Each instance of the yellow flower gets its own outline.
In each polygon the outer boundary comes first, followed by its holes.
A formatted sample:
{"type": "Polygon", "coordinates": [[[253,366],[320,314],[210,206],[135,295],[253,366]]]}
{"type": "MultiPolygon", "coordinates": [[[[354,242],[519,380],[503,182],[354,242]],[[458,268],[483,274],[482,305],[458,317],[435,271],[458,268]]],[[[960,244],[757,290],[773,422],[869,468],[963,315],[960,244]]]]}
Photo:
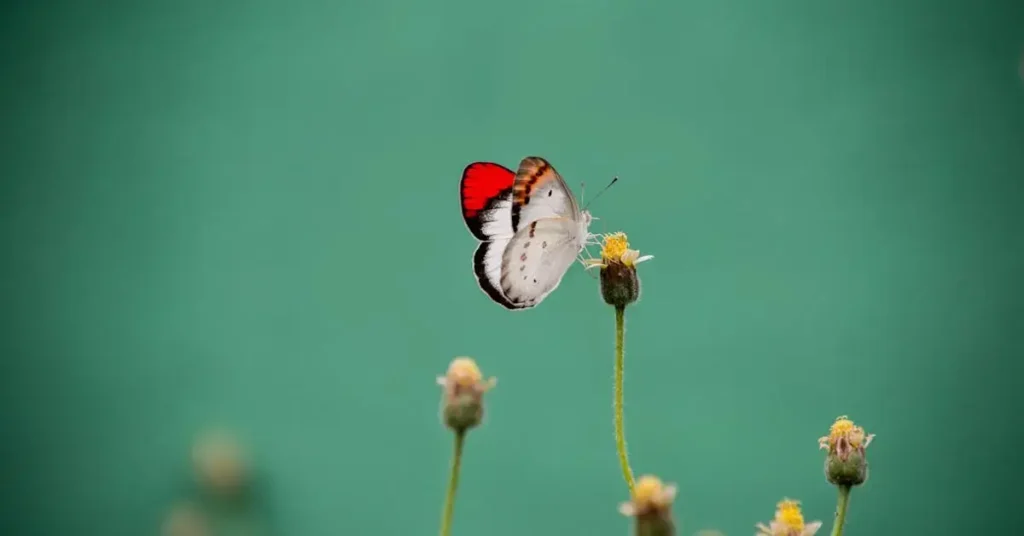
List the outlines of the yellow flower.
{"type": "Polygon", "coordinates": [[[848,450],[861,450],[866,449],[874,438],[874,434],[866,434],[863,428],[854,424],[847,416],[839,416],[831,426],[828,435],[818,439],[820,449],[828,450],[830,454],[845,455],[848,450]]]}
{"type": "Polygon", "coordinates": [[[638,250],[629,249],[629,245],[627,236],[623,231],[604,235],[600,259],[588,259],[584,261],[587,268],[599,267],[604,268],[610,264],[617,262],[625,265],[628,267],[633,267],[637,264],[652,259],[653,255],[640,256],[638,250]]]}
{"type": "Polygon", "coordinates": [[[193,461],[199,477],[203,483],[215,492],[228,494],[238,491],[245,482],[247,475],[246,461],[243,450],[234,437],[225,431],[217,431],[209,433],[197,440],[193,447],[193,461]]]}
{"type": "Polygon", "coordinates": [[[442,386],[449,392],[453,393],[457,391],[468,390],[476,390],[482,393],[493,387],[496,383],[496,378],[491,378],[484,382],[482,374],[478,366],[472,358],[466,357],[456,357],[450,364],[445,375],[437,378],[437,383],[442,386]]]}
{"type": "Polygon", "coordinates": [[[825,474],[828,481],[835,485],[845,487],[855,486],[863,484],[868,476],[868,464],[866,456],[866,449],[872,442],[875,434],[866,434],[863,428],[854,424],[847,416],[839,416],[831,426],[828,435],[818,439],[819,448],[827,451],[825,463],[825,474]]]}
{"type": "Polygon", "coordinates": [[[649,475],[644,475],[637,480],[632,500],[621,504],[619,509],[622,514],[628,516],[637,516],[652,512],[666,511],[671,505],[677,493],[677,487],[673,484],[664,484],[659,478],[649,475]]]}
{"type": "Polygon", "coordinates": [[[445,424],[454,431],[463,432],[480,424],[484,415],[483,395],[496,385],[496,378],[490,378],[485,381],[479,368],[473,359],[468,357],[457,357],[451,362],[445,375],[437,377],[437,382],[444,390],[442,406],[442,419],[445,424]]]}
{"type": "Polygon", "coordinates": [[[802,514],[799,501],[786,498],[778,503],[774,518],[767,526],[762,523],[756,525],[758,532],[757,536],[812,536],[823,526],[821,521],[806,523],[802,514]]]}
{"type": "Polygon", "coordinates": [[[604,235],[600,259],[587,259],[583,261],[587,269],[596,267],[600,268],[601,295],[606,303],[622,309],[638,300],[640,291],[640,282],[636,269],[637,264],[653,258],[653,256],[640,256],[639,251],[630,249],[626,235],[621,232],[604,235]]]}

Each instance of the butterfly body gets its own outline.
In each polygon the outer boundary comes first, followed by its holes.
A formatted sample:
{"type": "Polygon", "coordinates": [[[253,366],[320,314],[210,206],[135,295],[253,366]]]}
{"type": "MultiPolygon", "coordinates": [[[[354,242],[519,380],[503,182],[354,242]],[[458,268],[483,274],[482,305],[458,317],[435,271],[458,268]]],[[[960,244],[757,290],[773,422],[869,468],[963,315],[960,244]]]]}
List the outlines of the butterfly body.
{"type": "Polygon", "coordinates": [[[580,208],[571,191],[556,170],[542,157],[527,157],[522,160],[516,173],[496,163],[475,162],[465,168],[460,187],[461,206],[464,220],[471,233],[480,241],[473,258],[473,269],[479,286],[492,300],[509,309],[518,310],[534,307],[557,288],[566,272],[584,248],[589,238],[590,213],[580,208]]]}

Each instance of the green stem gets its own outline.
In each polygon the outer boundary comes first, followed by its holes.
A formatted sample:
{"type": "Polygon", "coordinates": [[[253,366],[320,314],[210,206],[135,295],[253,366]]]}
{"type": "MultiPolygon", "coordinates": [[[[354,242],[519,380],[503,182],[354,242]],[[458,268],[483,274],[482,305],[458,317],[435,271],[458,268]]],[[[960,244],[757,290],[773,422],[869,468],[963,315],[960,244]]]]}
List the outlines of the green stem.
{"type": "Polygon", "coordinates": [[[624,431],[623,398],[624,352],[624,317],[625,307],[616,307],[616,346],[614,392],[614,417],[616,446],[619,460],[624,479],[628,486],[631,496],[634,491],[634,478],[629,463],[624,431]]]}
{"type": "Polygon", "coordinates": [[[851,488],[848,486],[839,486],[837,506],[834,525],[830,536],[842,536],[844,527],[847,510],[851,488]]]}
{"type": "Polygon", "coordinates": [[[458,431],[453,435],[455,436],[449,481],[440,531],[440,536],[448,536],[450,535],[453,512],[459,477],[465,436],[465,431],[458,431]]]}

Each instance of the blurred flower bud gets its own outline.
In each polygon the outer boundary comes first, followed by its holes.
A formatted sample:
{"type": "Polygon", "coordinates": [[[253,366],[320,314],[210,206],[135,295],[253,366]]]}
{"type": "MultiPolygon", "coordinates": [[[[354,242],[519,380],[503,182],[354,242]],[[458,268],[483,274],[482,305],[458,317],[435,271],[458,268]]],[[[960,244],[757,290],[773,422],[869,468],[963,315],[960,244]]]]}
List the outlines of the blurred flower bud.
{"type": "Polygon", "coordinates": [[[825,474],[828,481],[834,485],[848,487],[856,486],[864,483],[868,476],[868,462],[866,456],[866,449],[874,438],[874,434],[866,434],[863,428],[855,425],[853,421],[844,416],[839,416],[831,427],[828,436],[819,438],[819,448],[828,451],[825,463],[825,474]]]}
{"type": "Polygon", "coordinates": [[[605,302],[618,308],[623,308],[638,300],[640,292],[640,281],[637,274],[636,265],[652,258],[650,255],[641,257],[638,251],[629,249],[627,237],[623,232],[606,235],[603,242],[600,259],[591,259],[587,261],[588,267],[600,267],[601,294],[605,302]]]}
{"type": "Polygon", "coordinates": [[[232,495],[238,492],[244,485],[247,477],[246,464],[242,450],[234,438],[225,433],[213,433],[200,438],[196,443],[193,449],[193,460],[199,480],[211,491],[219,495],[232,495]]]}
{"type": "Polygon", "coordinates": [[[443,387],[442,414],[444,424],[457,433],[463,433],[480,424],[484,416],[483,394],[496,385],[496,379],[492,378],[484,381],[480,370],[473,359],[468,357],[458,357],[451,362],[445,376],[437,378],[437,383],[443,387]]]}
{"type": "Polygon", "coordinates": [[[635,536],[675,536],[675,525],[672,518],[671,507],[677,491],[675,484],[663,484],[661,480],[654,476],[644,475],[637,480],[634,493],[631,501],[620,504],[619,511],[624,515],[635,518],[635,536]]]}
{"type": "Polygon", "coordinates": [[[209,531],[206,520],[202,514],[192,505],[187,503],[179,505],[172,509],[164,523],[162,532],[163,536],[209,536],[209,531]]]}
{"type": "Polygon", "coordinates": [[[783,499],[777,506],[774,519],[766,526],[761,522],[756,525],[758,532],[756,536],[812,536],[823,526],[821,521],[806,523],[797,500],[783,499]]]}

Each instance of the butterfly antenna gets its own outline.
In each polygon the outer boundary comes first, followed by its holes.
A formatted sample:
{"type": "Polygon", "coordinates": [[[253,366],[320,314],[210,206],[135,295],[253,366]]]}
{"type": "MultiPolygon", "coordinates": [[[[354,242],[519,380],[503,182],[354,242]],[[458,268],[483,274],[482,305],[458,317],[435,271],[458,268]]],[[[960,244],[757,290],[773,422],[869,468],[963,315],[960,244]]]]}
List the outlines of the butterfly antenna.
{"type": "Polygon", "coordinates": [[[609,183],[609,184],[596,194],[590,201],[586,203],[583,210],[586,210],[590,203],[591,203],[598,198],[620,179],[616,175],[609,183]]]}

